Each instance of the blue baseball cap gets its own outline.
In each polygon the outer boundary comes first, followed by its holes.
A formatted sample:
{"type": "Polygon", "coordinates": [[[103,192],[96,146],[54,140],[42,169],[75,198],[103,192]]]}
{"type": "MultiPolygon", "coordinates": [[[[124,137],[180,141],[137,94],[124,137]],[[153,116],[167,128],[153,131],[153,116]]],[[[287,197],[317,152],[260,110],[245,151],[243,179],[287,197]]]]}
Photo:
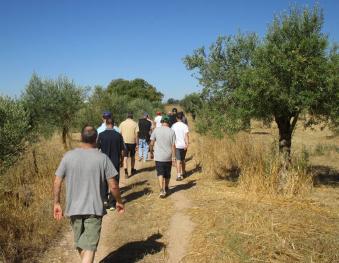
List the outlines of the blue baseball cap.
{"type": "Polygon", "coordinates": [[[111,118],[112,115],[111,112],[107,111],[102,113],[104,114],[102,115],[104,119],[105,118],[106,119],[111,118]]]}

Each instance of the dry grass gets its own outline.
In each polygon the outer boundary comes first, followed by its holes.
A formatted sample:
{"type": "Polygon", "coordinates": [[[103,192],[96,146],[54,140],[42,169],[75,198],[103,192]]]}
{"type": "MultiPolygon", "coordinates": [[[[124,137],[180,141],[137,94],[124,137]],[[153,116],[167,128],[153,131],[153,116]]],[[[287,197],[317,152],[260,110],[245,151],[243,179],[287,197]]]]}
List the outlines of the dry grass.
{"type": "Polygon", "coordinates": [[[1,201],[0,208],[0,248],[3,262],[22,262],[27,261],[32,262],[32,258],[38,254],[48,246],[49,242],[60,229],[61,225],[55,223],[52,219],[52,198],[51,191],[52,181],[55,171],[64,151],[58,137],[54,137],[50,140],[44,140],[35,147],[35,159],[33,153],[33,149],[28,149],[21,159],[5,174],[0,179],[0,197],[1,201]]]}
{"type": "Polygon", "coordinates": [[[317,166],[321,156],[321,166],[336,168],[329,155],[336,154],[333,147],[325,147],[324,155],[312,155],[317,144],[338,145],[338,139],[325,133],[311,131],[316,141],[312,140],[312,136],[306,131],[298,129],[294,137],[293,166],[287,177],[287,190],[282,193],[277,191],[280,166],[280,161],[272,147],[277,134],[276,128],[255,127],[250,134],[239,134],[233,137],[220,140],[199,136],[193,132],[191,152],[194,156],[194,160],[203,167],[202,173],[192,175],[188,180],[196,180],[198,186],[186,192],[187,196],[196,202],[189,212],[196,226],[192,239],[190,252],[182,262],[339,262],[339,195],[338,188],[325,186],[314,188],[312,183],[313,175],[309,173],[308,166],[317,166]],[[310,155],[310,164],[306,161],[310,155]]]}
{"type": "Polygon", "coordinates": [[[284,171],[286,179],[283,190],[281,189],[282,163],[282,158],[277,151],[272,150],[269,143],[259,143],[253,140],[253,135],[241,133],[231,137],[226,137],[220,140],[215,138],[205,137],[198,137],[195,146],[195,155],[198,161],[202,164],[205,174],[212,178],[221,179],[225,179],[230,182],[237,185],[245,192],[251,192],[259,194],[267,194],[271,195],[282,194],[287,196],[291,196],[308,193],[312,186],[312,176],[307,174],[307,159],[301,155],[295,155],[292,162],[293,166],[288,171],[284,171]]]}

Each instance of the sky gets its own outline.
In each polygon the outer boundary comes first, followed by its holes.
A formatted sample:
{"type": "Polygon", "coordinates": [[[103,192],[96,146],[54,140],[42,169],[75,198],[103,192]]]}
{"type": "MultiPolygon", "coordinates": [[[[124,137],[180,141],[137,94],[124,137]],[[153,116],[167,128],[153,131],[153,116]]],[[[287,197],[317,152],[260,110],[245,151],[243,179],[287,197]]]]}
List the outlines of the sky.
{"type": "Polygon", "coordinates": [[[180,99],[186,94],[200,90],[198,82],[185,67],[182,60],[186,55],[192,54],[193,50],[202,46],[208,47],[218,36],[235,34],[239,31],[244,32],[255,32],[263,36],[274,15],[287,9],[292,4],[313,6],[317,2],[323,8],[325,19],[323,32],[328,33],[330,41],[339,42],[339,0],[320,0],[316,1],[304,0],[297,1],[277,0],[236,0],[231,1],[221,0],[104,0],[97,1],[76,0],[0,0],[0,94],[18,98],[25,88],[33,72],[44,78],[55,78],[63,74],[74,80],[80,86],[90,86],[101,85],[106,87],[112,79],[121,78],[127,79],[142,78],[153,85],[165,95],[165,99],[172,98],[180,99]]]}

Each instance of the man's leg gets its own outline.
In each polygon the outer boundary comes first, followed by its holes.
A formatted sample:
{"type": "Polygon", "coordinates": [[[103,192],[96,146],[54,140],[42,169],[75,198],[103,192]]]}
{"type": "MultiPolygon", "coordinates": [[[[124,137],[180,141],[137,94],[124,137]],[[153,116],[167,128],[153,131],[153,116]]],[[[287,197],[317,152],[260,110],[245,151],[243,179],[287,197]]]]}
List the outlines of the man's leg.
{"type": "Polygon", "coordinates": [[[146,140],[144,140],[144,161],[147,161],[148,157],[149,146],[146,140]]]}
{"type": "Polygon", "coordinates": [[[164,179],[163,175],[159,175],[158,178],[160,190],[164,190],[164,179]]]}
{"type": "Polygon", "coordinates": [[[96,251],[85,250],[81,250],[83,249],[78,248],[78,251],[81,259],[81,263],[92,263],[94,262],[95,252],[96,251]]]}
{"type": "Polygon", "coordinates": [[[143,155],[143,140],[141,139],[139,139],[139,150],[138,148],[139,161],[142,161],[143,155]]]}

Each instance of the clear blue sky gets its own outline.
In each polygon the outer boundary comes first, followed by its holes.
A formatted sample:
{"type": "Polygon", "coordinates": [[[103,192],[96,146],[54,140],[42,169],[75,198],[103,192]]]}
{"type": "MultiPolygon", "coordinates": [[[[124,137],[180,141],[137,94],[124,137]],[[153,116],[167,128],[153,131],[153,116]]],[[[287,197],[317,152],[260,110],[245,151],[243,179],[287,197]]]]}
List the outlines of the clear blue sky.
{"type": "MultiPolygon", "coordinates": [[[[156,0],[152,1],[104,0],[97,1],[73,0],[0,0],[0,95],[19,96],[28,82],[33,72],[43,77],[54,78],[63,73],[74,80],[77,84],[87,86],[101,85],[106,86],[114,78],[143,78],[163,92],[166,99],[170,97],[180,98],[188,93],[199,90],[197,82],[185,68],[181,59],[198,47],[207,46],[220,35],[233,34],[240,30],[244,32],[253,31],[263,35],[274,14],[287,9],[292,3],[313,5],[315,1],[253,0],[220,1],[214,0],[156,0]]],[[[324,11],[325,17],[324,32],[329,33],[331,41],[339,41],[339,0],[319,0],[318,2],[324,11]]]]}

